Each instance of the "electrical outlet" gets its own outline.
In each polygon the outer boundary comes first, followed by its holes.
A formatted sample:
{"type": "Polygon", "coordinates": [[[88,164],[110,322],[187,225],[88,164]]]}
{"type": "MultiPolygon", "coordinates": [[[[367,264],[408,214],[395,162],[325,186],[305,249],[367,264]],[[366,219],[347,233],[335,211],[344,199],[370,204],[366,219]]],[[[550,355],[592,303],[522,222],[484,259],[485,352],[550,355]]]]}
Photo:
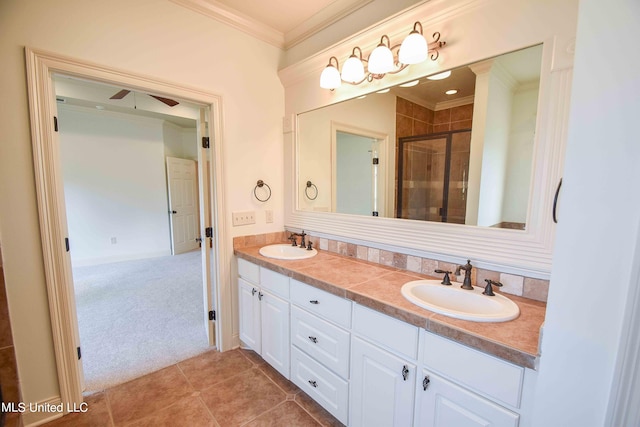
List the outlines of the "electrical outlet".
{"type": "Polygon", "coordinates": [[[238,226],[251,224],[255,224],[255,211],[247,211],[243,212],[232,212],[232,220],[233,226],[238,226]]]}
{"type": "Polygon", "coordinates": [[[115,237],[111,237],[110,242],[111,240],[111,244],[117,244],[117,238],[115,237]]]}
{"type": "Polygon", "coordinates": [[[265,213],[266,223],[273,223],[273,210],[266,210],[265,213]]]}

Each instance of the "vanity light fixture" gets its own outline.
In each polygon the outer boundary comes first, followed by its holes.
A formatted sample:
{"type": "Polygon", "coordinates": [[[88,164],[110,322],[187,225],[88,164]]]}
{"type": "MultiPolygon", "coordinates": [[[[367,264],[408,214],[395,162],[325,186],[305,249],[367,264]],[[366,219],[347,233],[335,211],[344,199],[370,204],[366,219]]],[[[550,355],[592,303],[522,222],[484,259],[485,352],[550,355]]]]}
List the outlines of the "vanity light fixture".
{"type": "Polygon", "coordinates": [[[399,87],[405,88],[412,87],[416,86],[420,82],[419,79],[417,80],[410,81],[406,83],[404,83],[399,85],[399,87]]]}
{"type": "Polygon", "coordinates": [[[448,95],[453,95],[458,93],[458,90],[456,89],[452,89],[445,91],[445,94],[448,95]]]}
{"type": "Polygon", "coordinates": [[[341,86],[342,82],[354,85],[360,84],[366,81],[371,82],[375,79],[381,79],[387,74],[396,74],[411,65],[421,63],[429,57],[433,62],[439,58],[439,49],[445,46],[446,42],[440,40],[441,36],[439,32],[434,32],[432,36],[433,41],[428,44],[423,34],[423,28],[421,22],[415,22],[412,30],[401,44],[392,45],[389,37],[385,34],[380,38],[380,42],[367,58],[363,58],[363,53],[360,47],[354,47],[351,54],[344,64],[341,73],[338,59],[334,56],[330,57],[329,62],[323,71],[320,78],[320,84],[322,88],[333,90],[341,86]]]}
{"type": "Polygon", "coordinates": [[[448,78],[451,74],[451,70],[449,70],[430,76],[426,77],[427,79],[432,80],[442,80],[448,78]]]}

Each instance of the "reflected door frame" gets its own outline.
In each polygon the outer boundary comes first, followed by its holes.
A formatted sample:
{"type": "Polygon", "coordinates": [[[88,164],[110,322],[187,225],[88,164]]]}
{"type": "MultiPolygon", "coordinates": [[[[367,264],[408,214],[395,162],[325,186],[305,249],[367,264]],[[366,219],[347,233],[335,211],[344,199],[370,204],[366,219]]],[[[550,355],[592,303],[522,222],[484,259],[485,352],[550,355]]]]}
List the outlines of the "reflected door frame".
{"type": "Polygon", "coordinates": [[[337,192],[337,147],[337,133],[339,132],[352,134],[377,140],[379,144],[377,192],[378,196],[378,216],[385,216],[386,212],[393,212],[393,206],[388,207],[388,200],[393,200],[393,197],[388,197],[387,192],[388,171],[393,169],[387,167],[390,158],[389,151],[389,135],[379,132],[354,126],[347,124],[331,121],[331,201],[330,212],[336,212],[337,202],[336,198],[337,192]]]}

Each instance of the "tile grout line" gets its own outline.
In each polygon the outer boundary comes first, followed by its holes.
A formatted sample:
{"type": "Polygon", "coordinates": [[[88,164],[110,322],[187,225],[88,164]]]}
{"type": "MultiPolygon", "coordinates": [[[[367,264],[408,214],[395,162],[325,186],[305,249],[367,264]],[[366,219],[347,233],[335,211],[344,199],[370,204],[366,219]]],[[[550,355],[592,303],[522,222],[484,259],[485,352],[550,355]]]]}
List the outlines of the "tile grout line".
{"type": "Polygon", "coordinates": [[[103,391],[107,405],[107,409],[109,417],[111,424],[112,427],[115,427],[115,423],[112,412],[111,403],[109,398],[108,389],[103,391]]]}
{"type": "MultiPolygon", "coordinates": [[[[324,424],[318,419],[309,411],[296,400],[294,400],[294,403],[297,405],[305,412],[315,421],[321,426],[324,426],[324,424]]],[[[302,389],[301,392],[304,392],[302,389]]]]}

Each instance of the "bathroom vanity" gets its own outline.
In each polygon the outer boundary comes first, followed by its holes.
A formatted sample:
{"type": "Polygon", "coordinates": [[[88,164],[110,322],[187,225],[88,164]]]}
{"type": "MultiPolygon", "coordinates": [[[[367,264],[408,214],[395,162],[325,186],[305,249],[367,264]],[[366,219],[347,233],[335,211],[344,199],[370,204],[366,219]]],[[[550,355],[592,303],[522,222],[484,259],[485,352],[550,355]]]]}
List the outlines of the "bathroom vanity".
{"type": "Polygon", "coordinates": [[[419,307],[406,300],[399,291],[403,283],[428,277],[323,251],[308,260],[279,260],[261,256],[259,247],[237,248],[240,322],[240,339],[283,375],[292,381],[345,425],[354,426],[386,425],[392,426],[523,426],[528,425],[531,394],[535,384],[539,329],[544,319],[545,305],[539,302],[510,296],[520,307],[520,317],[503,323],[479,323],[447,317],[419,307]]]}

